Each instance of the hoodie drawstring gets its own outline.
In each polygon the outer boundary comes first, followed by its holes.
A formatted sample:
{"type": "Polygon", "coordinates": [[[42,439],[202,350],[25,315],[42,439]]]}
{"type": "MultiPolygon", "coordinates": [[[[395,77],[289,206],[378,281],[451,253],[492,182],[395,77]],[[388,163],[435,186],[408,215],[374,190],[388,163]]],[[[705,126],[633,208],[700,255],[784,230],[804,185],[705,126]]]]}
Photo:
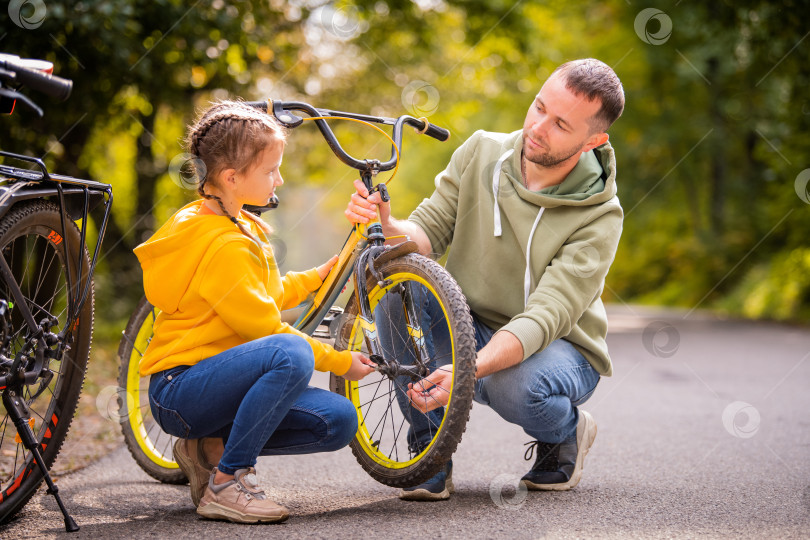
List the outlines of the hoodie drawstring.
{"type": "Polygon", "coordinates": [[[502,232],[498,199],[499,183],[500,175],[503,163],[507,159],[514,153],[514,149],[510,149],[500,157],[495,166],[493,173],[493,181],[494,211],[494,236],[499,238],[502,234],[502,232]]]}
{"type": "Polygon", "coordinates": [[[531,278],[530,267],[531,249],[533,237],[545,209],[544,207],[541,207],[535,220],[528,239],[526,251],[526,267],[524,279],[524,306],[528,305],[528,299],[530,294],[531,278]]]}
{"type": "MultiPolygon", "coordinates": [[[[494,237],[501,237],[502,231],[498,198],[500,175],[502,168],[504,162],[514,153],[514,149],[508,149],[499,159],[496,163],[493,173],[492,187],[494,199],[494,237]]],[[[530,293],[531,281],[530,262],[533,237],[545,208],[541,206],[533,225],[529,237],[526,250],[526,268],[524,278],[524,305],[528,305],[528,300],[530,293]]]]}

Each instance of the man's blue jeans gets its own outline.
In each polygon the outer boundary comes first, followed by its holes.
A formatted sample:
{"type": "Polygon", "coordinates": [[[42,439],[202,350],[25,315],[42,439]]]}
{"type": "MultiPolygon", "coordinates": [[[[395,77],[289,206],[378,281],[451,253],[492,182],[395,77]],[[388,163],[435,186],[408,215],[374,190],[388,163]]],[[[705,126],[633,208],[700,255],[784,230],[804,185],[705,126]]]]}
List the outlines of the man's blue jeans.
{"type": "Polygon", "coordinates": [[[225,451],[218,465],[219,471],[232,475],[236,470],[254,466],[258,456],[298,454],[332,451],[346,446],[357,433],[357,417],[355,409],[349,400],[328,391],[308,386],[314,364],[312,349],[305,339],[295,335],[278,334],[265,337],[233,348],[191,366],[181,366],[153,374],[150,381],[149,398],[153,415],[165,432],[181,438],[222,437],[225,441],[225,451]]]}
{"type": "MultiPolygon", "coordinates": [[[[541,352],[532,355],[519,364],[476,381],[474,400],[489,406],[508,422],[521,426],[528,435],[542,442],[557,443],[569,440],[575,436],[579,415],[577,407],[588,399],[596,388],[600,375],[571,343],[563,339],[557,339],[541,352]]],[[[424,293],[424,289],[411,295],[418,300],[421,316],[420,323],[425,335],[425,345],[433,361],[430,366],[431,370],[449,362],[450,352],[449,333],[443,319],[441,309],[433,295],[424,293]]],[[[409,424],[408,441],[414,451],[420,450],[429,443],[445,413],[442,407],[425,415],[413,408],[402,390],[410,380],[403,377],[397,386],[398,404],[409,424]]],[[[390,328],[404,328],[404,321],[392,321],[392,325],[378,325],[381,344],[386,355],[390,354],[404,363],[413,363],[413,357],[406,333],[386,331],[390,328]]],[[[473,317],[477,350],[482,350],[496,332],[473,317]]],[[[394,295],[386,295],[388,304],[378,306],[390,317],[404,311],[394,295]]]]}

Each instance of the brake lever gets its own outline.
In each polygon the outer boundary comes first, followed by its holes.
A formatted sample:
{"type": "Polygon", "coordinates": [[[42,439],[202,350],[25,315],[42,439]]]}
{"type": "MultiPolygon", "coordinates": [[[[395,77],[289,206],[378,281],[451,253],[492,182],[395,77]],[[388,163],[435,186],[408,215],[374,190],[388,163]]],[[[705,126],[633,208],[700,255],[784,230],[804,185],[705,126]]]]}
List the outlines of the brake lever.
{"type": "Polygon", "coordinates": [[[32,101],[26,96],[16,91],[4,88],[0,88],[0,98],[8,98],[14,100],[19,100],[23,103],[28,106],[36,112],[40,117],[44,117],[44,111],[40,108],[32,101]]]}
{"type": "Polygon", "coordinates": [[[282,103],[283,102],[272,100],[273,114],[284,126],[292,129],[302,125],[304,119],[283,108],[282,103]]]}

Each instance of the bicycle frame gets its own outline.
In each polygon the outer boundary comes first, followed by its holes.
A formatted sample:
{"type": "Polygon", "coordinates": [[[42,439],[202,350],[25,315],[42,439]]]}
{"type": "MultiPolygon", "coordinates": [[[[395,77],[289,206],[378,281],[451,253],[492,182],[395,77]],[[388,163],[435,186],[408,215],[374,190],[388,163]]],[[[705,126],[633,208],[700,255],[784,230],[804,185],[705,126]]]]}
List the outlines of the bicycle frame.
{"type": "Polygon", "coordinates": [[[368,240],[364,236],[364,231],[367,227],[361,225],[352,230],[338,256],[338,262],[334,265],[314,296],[306,302],[302,313],[293,325],[297,329],[311,336],[320,324],[350,278],[356,261],[360,254],[368,245],[368,240]]]}

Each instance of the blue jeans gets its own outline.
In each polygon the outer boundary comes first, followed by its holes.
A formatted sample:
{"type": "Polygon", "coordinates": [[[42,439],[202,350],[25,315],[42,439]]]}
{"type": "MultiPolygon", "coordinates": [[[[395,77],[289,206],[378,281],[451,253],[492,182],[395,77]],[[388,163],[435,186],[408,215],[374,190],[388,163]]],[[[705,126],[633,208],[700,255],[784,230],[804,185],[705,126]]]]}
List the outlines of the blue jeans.
{"type": "MultiPolygon", "coordinates": [[[[521,363],[476,381],[474,398],[476,402],[489,406],[508,422],[521,426],[528,435],[543,442],[557,443],[572,439],[575,435],[579,416],[577,407],[592,396],[601,376],[571,343],[559,338],[543,350],[530,356],[521,363]]],[[[450,350],[449,333],[439,305],[434,296],[423,291],[413,293],[420,311],[420,324],[425,336],[425,345],[432,360],[430,370],[450,362],[450,350]]],[[[404,377],[397,385],[397,398],[400,409],[409,423],[408,441],[413,450],[419,450],[429,443],[441,422],[444,414],[443,408],[436,409],[424,415],[412,407],[403,391],[410,380],[404,377]]],[[[402,363],[413,363],[412,346],[406,341],[407,333],[387,330],[390,328],[404,328],[404,321],[393,320],[391,325],[378,325],[378,332],[385,355],[391,354],[402,363]]],[[[473,317],[477,352],[483,348],[496,332],[473,317]]],[[[394,295],[387,295],[377,309],[384,309],[389,318],[403,312],[402,307],[394,295]]]]}
{"type": "Polygon", "coordinates": [[[233,348],[191,366],[180,366],[153,374],[150,380],[149,399],[153,416],[166,433],[182,438],[222,437],[225,443],[225,450],[217,468],[224,473],[233,474],[236,470],[254,466],[258,456],[298,454],[332,451],[346,446],[357,433],[357,414],[351,401],[328,391],[308,386],[314,364],[312,349],[305,339],[295,335],[277,334],[258,339],[233,348]]]}
{"type": "MultiPolygon", "coordinates": [[[[559,443],[575,437],[579,415],[577,407],[589,399],[593,393],[600,379],[600,375],[574,346],[563,338],[552,342],[543,350],[528,357],[521,363],[476,381],[474,400],[489,406],[507,421],[521,426],[528,435],[542,442],[559,443]]],[[[488,343],[496,331],[474,319],[477,351],[488,343]]]]}

